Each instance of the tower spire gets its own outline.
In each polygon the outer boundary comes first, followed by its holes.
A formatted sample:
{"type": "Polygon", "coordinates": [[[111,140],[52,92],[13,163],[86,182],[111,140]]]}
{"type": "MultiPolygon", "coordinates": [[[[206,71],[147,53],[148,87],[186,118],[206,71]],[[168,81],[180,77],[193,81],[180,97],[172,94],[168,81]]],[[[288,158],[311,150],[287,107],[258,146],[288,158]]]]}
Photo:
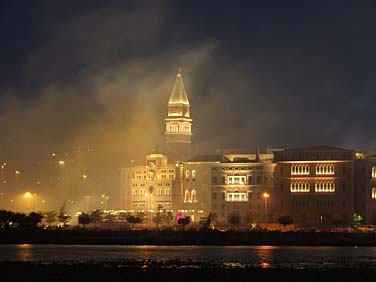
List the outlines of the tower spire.
{"type": "Polygon", "coordinates": [[[167,149],[169,152],[169,158],[171,161],[184,160],[188,160],[191,155],[192,120],[190,116],[190,105],[184,85],[180,66],[178,71],[168,103],[168,112],[167,117],[165,120],[166,129],[165,133],[167,149]]]}

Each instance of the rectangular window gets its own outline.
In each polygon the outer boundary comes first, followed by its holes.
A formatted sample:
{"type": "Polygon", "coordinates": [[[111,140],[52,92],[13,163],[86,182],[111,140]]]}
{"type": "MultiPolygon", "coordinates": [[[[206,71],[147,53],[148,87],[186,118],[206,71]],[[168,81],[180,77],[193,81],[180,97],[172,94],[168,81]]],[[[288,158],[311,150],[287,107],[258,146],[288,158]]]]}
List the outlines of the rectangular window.
{"type": "Polygon", "coordinates": [[[171,191],[170,188],[166,188],[165,190],[165,194],[166,196],[170,196],[171,191]]]}
{"type": "Polygon", "coordinates": [[[226,194],[228,195],[227,196],[226,201],[233,202],[243,202],[248,200],[246,192],[230,192],[226,194]]]}
{"type": "Polygon", "coordinates": [[[217,177],[215,176],[213,176],[212,181],[213,184],[217,184],[217,177]]]}
{"type": "Polygon", "coordinates": [[[212,199],[216,199],[217,198],[217,194],[218,193],[214,192],[212,194],[212,199]]]}
{"type": "Polygon", "coordinates": [[[246,182],[246,176],[228,176],[227,179],[227,184],[245,184],[246,182]]]}

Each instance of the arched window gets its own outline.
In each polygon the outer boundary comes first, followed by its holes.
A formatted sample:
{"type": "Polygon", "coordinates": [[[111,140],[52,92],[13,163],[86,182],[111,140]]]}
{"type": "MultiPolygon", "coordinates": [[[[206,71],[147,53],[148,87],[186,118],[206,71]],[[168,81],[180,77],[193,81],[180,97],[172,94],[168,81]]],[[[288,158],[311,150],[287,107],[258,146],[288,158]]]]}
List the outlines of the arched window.
{"type": "Polygon", "coordinates": [[[189,190],[185,190],[184,195],[184,203],[186,203],[190,201],[190,194],[189,190]]]}
{"type": "Polygon", "coordinates": [[[372,178],[376,178],[376,166],[375,166],[373,167],[372,168],[372,178]]]}
{"type": "Polygon", "coordinates": [[[196,194],[197,196],[196,191],[194,188],[191,192],[191,197],[190,202],[197,203],[197,197],[196,194]]]}
{"type": "Polygon", "coordinates": [[[373,187],[372,189],[371,198],[374,200],[376,200],[376,187],[373,187]]]}

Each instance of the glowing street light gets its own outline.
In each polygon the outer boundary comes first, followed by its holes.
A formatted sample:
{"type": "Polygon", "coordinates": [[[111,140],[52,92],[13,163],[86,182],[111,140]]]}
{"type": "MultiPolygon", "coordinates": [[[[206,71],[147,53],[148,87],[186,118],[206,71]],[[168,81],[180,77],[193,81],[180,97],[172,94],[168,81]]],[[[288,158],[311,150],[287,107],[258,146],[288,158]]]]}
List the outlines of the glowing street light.
{"type": "Polygon", "coordinates": [[[263,194],[264,200],[264,208],[265,208],[264,212],[265,220],[266,224],[268,221],[268,198],[271,196],[267,193],[265,193],[263,194]]]}
{"type": "Polygon", "coordinates": [[[5,185],[6,182],[5,177],[5,169],[7,165],[6,161],[5,163],[4,161],[1,166],[2,177],[2,181],[5,185]]]}

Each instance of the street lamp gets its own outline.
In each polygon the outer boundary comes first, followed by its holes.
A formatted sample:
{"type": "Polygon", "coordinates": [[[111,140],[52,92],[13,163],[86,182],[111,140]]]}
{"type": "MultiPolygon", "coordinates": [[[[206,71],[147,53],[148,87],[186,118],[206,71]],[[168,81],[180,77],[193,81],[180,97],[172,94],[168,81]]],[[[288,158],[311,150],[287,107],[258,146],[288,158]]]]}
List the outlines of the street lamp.
{"type": "Polygon", "coordinates": [[[2,182],[5,183],[6,183],[5,176],[5,169],[7,165],[7,164],[5,161],[1,166],[2,178],[2,182]]]}
{"type": "Polygon", "coordinates": [[[268,223],[268,198],[271,196],[267,193],[265,193],[263,194],[264,200],[264,208],[265,210],[264,209],[265,222],[268,223]]]}

